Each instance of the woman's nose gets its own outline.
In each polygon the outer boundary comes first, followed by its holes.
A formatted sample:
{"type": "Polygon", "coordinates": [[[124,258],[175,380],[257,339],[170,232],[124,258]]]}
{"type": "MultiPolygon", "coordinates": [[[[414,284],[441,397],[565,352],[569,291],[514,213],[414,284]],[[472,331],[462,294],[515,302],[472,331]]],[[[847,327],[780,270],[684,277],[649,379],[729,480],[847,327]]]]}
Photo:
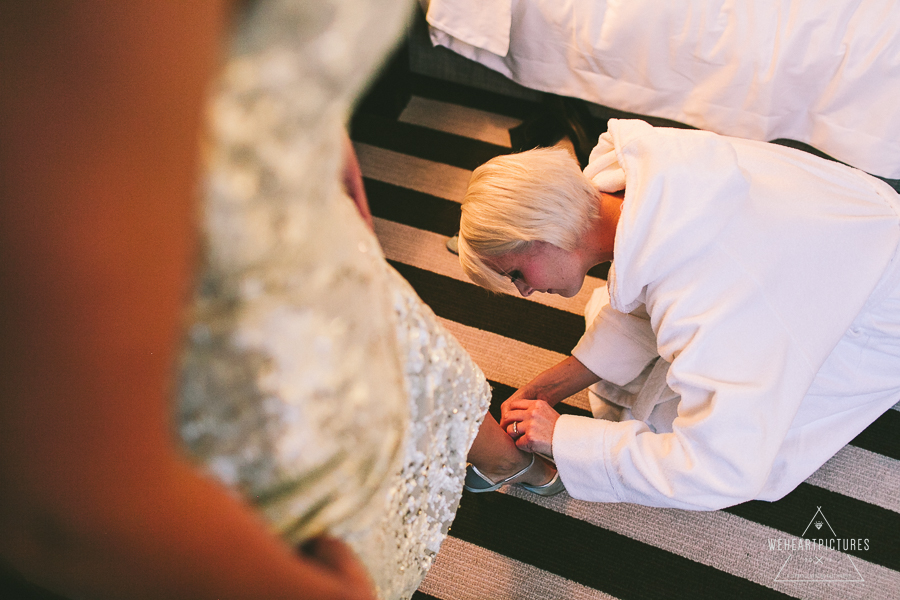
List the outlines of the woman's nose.
{"type": "Polygon", "coordinates": [[[514,283],[520,293],[523,297],[527,297],[533,294],[535,290],[520,280],[516,280],[514,283]]]}

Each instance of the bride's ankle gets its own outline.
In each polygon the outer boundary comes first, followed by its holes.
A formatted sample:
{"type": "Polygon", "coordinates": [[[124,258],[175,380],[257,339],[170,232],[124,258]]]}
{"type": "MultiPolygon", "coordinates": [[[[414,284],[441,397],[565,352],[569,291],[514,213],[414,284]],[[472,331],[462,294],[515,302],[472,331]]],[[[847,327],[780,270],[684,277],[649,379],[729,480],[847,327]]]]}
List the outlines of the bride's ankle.
{"type": "Polygon", "coordinates": [[[520,477],[515,480],[517,482],[537,486],[543,485],[550,482],[556,473],[556,468],[548,461],[538,455],[534,455],[534,465],[520,477]]]}
{"type": "Polygon", "coordinates": [[[528,469],[521,477],[516,478],[516,481],[521,480],[531,469],[528,468],[532,465],[532,455],[528,454],[522,454],[514,459],[502,459],[497,457],[489,464],[483,465],[477,465],[480,471],[493,480],[498,481],[505,479],[519,473],[525,469],[528,469]]]}
{"type": "Polygon", "coordinates": [[[556,473],[556,469],[549,462],[537,455],[525,454],[519,457],[522,460],[496,462],[480,470],[493,481],[499,481],[520,473],[518,477],[513,478],[509,483],[526,483],[530,485],[542,485],[549,482],[556,473]]]}

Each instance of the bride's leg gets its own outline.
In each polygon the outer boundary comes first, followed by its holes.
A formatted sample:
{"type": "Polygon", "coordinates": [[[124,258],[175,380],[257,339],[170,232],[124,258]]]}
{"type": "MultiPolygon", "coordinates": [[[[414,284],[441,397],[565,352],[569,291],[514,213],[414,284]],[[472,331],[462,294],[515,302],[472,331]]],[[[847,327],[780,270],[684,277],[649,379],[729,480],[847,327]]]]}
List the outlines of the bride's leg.
{"type": "MultiPolygon", "coordinates": [[[[469,462],[473,464],[483,473],[494,481],[499,481],[525,468],[531,461],[531,454],[518,449],[512,439],[499,425],[492,415],[487,413],[467,457],[469,462]]],[[[536,485],[542,485],[550,481],[555,473],[555,469],[546,461],[536,456],[535,465],[515,481],[536,485]]]]}

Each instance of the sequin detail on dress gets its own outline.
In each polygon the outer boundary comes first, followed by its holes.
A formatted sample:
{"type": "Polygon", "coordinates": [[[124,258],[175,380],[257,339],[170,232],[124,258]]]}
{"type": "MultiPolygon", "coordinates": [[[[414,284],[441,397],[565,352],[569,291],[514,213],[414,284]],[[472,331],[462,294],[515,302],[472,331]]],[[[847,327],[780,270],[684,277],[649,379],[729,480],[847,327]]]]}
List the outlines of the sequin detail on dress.
{"type": "Polygon", "coordinates": [[[274,531],[293,544],[325,530],[348,541],[366,565],[382,598],[408,598],[419,585],[453,518],[461,493],[466,454],[487,409],[489,391],[482,373],[407,284],[384,260],[375,237],[366,229],[340,185],[341,132],[350,102],[371,72],[374,61],[400,33],[408,6],[341,0],[321,2],[271,0],[248,5],[210,106],[210,139],[206,149],[207,179],[204,213],[204,265],[191,317],[192,324],[181,371],[179,419],[181,437],[192,454],[215,476],[256,504],[274,531]]]}

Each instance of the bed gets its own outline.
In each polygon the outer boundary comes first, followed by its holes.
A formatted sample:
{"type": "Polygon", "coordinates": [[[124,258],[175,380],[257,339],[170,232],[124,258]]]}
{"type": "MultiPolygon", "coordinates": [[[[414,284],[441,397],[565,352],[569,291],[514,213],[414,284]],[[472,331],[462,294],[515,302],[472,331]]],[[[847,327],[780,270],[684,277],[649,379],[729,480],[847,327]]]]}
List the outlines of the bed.
{"type": "Polygon", "coordinates": [[[431,41],[491,69],[527,88],[581,99],[618,110],[661,118],[727,135],[759,140],[786,139],[804,143],[830,156],[882,178],[900,180],[900,3],[895,0],[861,0],[830,3],[819,0],[687,0],[678,3],[642,0],[423,0],[431,41]]]}

